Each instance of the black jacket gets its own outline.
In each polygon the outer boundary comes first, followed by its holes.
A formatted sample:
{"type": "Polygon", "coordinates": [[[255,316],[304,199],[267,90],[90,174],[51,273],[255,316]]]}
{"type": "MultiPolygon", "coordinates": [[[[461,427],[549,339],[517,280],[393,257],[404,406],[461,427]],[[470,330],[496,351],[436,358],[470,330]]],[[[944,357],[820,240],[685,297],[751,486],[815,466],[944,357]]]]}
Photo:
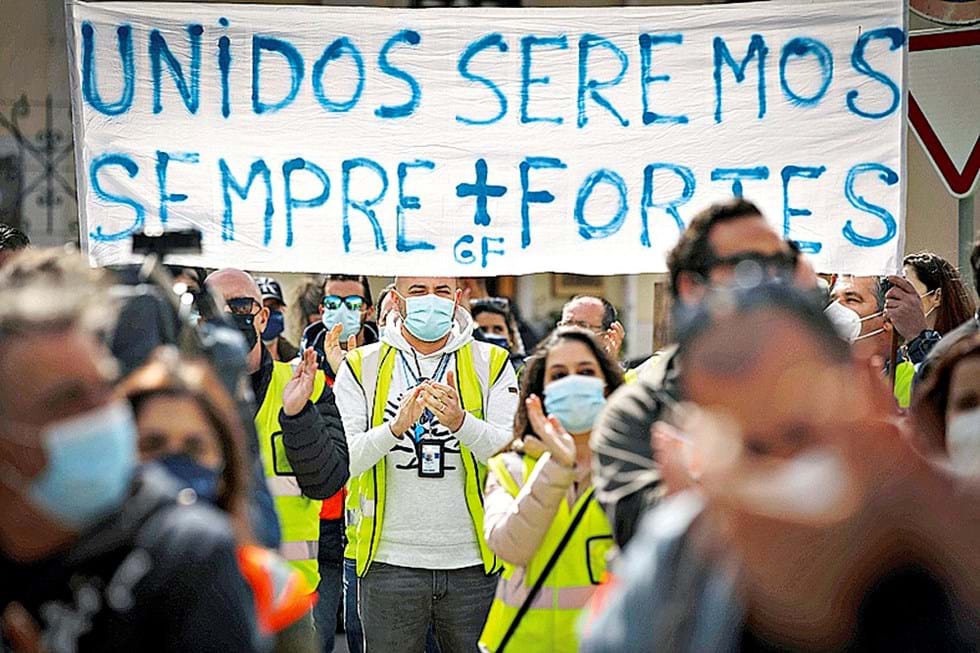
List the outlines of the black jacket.
{"type": "Polygon", "coordinates": [[[204,504],[180,505],[176,499],[176,486],[161,470],[146,469],[134,482],[134,493],[119,512],[85,533],[68,551],[25,565],[0,556],[0,614],[14,601],[24,607],[37,623],[52,653],[64,651],[137,651],[149,653],[221,652],[232,651],[248,653],[261,650],[256,637],[255,611],[252,596],[238,569],[234,537],[226,515],[204,504]]]}
{"type": "MultiPolygon", "coordinates": [[[[309,402],[299,414],[290,417],[280,410],[280,423],[286,455],[304,495],[312,499],[326,499],[339,492],[349,478],[349,458],[347,444],[342,422],[331,387],[326,387],[316,404],[309,402]]],[[[273,361],[267,350],[263,346],[261,367],[251,377],[257,407],[261,406],[266,396],[273,371],[273,361]]]]}
{"type": "Polygon", "coordinates": [[[662,356],[638,368],[639,379],[635,383],[622,386],[611,395],[593,430],[591,446],[594,452],[593,481],[596,488],[595,497],[605,511],[612,526],[617,545],[623,549],[634,533],[645,511],[659,501],[663,493],[651,443],[651,427],[659,418],[664,406],[665,395],[674,400],[680,399],[679,376],[680,372],[675,347],[664,351],[662,356]]]}

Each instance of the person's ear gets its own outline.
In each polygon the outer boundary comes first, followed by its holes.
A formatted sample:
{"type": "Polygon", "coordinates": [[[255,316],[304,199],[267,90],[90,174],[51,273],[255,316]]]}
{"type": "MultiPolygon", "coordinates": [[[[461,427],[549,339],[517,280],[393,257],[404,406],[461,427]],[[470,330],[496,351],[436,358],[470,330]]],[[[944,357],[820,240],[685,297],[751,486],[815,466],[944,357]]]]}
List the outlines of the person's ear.
{"type": "Polygon", "coordinates": [[[362,322],[368,322],[373,320],[376,314],[376,310],[374,306],[369,306],[365,305],[362,314],[362,322]]]}
{"type": "Polygon", "coordinates": [[[254,322],[258,333],[261,334],[265,329],[268,323],[270,312],[268,307],[263,307],[256,316],[254,322]]]}

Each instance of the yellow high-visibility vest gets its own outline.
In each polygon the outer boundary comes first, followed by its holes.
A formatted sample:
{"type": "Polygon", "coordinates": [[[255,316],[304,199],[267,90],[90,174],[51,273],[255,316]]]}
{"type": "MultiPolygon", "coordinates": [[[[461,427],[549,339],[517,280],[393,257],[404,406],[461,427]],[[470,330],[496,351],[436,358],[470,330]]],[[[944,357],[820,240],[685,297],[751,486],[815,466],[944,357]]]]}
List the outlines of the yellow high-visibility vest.
{"type": "MultiPolygon", "coordinates": [[[[285,452],[282,429],[279,420],[283,391],[293,375],[293,368],[287,363],[273,362],[273,371],[265,397],[255,418],[255,425],[260,446],[260,454],[267,485],[273,498],[282,534],[282,543],[278,552],[294,567],[299,570],[312,588],[316,589],[319,583],[318,556],[320,514],[322,501],[304,496],[285,452]]],[[[311,400],[315,403],[322,394],[325,384],[323,375],[316,374],[311,400]]]]}
{"type": "MultiPolygon", "coordinates": [[[[350,493],[347,504],[348,524],[348,545],[344,555],[355,558],[358,576],[365,576],[376,555],[383,526],[386,490],[386,466],[383,458],[371,469],[352,479],[348,486],[350,493]]],[[[371,417],[370,422],[372,429],[385,423],[384,409],[388,399],[398,350],[385,343],[362,347],[348,353],[345,362],[364,391],[371,417]]],[[[487,392],[499,378],[508,363],[508,353],[502,348],[490,345],[488,360],[480,361],[485,367],[485,376],[478,373],[472,343],[468,343],[455,352],[455,376],[462,409],[480,420],[484,417],[484,389],[481,385],[481,375],[485,380],[487,392]]],[[[491,574],[499,571],[501,563],[489,548],[483,536],[483,494],[487,472],[486,468],[464,444],[459,443],[464,473],[464,497],[473,523],[486,573],[491,574]]]]}
{"type": "Polygon", "coordinates": [[[902,361],[896,367],[896,372],[893,392],[900,408],[908,408],[911,402],[912,387],[916,369],[910,361],[902,361]]]}
{"type": "MultiPolygon", "coordinates": [[[[571,506],[563,499],[538,550],[526,566],[520,567],[505,562],[493,603],[479,643],[482,651],[573,653],[578,650],[577,625],[581,614],[605,573],[607,554],[614,545],[612,529],[604,512],[593,497],[594,488],[590,488],[571,506]],[[513,633],[501,649],[502,640],[511,628],[522,606],[580,512],[584,514],[530,606],[514,629],[513,633]]],[[[515,498],[520,489],[508,470],[501,456],[496,456],[487,463],[506,490],[515,498]]],[[[523,472],[524,482],[528,482],[537,460],[525,455],[523,472]]]]}

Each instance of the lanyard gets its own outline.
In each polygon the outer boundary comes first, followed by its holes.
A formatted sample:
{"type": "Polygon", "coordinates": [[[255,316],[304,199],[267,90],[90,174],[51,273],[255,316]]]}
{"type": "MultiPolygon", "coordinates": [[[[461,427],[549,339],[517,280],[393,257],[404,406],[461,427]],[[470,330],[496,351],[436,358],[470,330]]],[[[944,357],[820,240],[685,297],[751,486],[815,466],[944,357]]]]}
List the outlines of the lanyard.
{"type": "MultiPolygon", "coordinates": [[[[418,367],[418,375],[411,367],[403,352],[399,351],[399,357],[407,380],[415,387],[427,380],[421,373],[421,367],[416,357],[416,363],[418,367]]],[[[425,430],[425,424],[431,425],[436,422],[436,416],[427,408],[426,408],[413,428],[413,438],[416,444],[419,443],[425,430]]],[[[451,354],[445,352],[440,359],[433,375],[432,379],[439,382],[445,373],[450,360],[451,354]]]]}
{"type": "MultiPolygon", "coordinates": [[[[429,379],[423,376],[421,372],[421,367],[417,360],[418,374],[413,370],[403,352],[399,351],[399,356],[407,379],[412,383],[412,387],[417,386],[429,379]]],[[[445,352],[441,357],[431,379],[440,382],[448,366],[451,354],[445,352]]]]}

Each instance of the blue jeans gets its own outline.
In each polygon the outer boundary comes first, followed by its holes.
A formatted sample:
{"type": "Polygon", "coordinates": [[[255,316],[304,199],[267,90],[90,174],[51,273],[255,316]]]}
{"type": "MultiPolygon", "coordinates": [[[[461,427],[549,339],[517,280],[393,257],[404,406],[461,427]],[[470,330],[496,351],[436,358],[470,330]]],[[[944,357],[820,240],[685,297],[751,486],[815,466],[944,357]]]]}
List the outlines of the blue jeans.
{"type": "Polygon", "coordinates": [[[317,632],[322,642],[322,653],[333,653],[335,637],[337,626],[337,617],[343,594],[342,569],[340,565],[320,562],[319,571],[321,578],[318,590],[319,599],[314,609],[314,615],[317,632]]]}
{"type": "Polygon", "coordinates": [[[432,630],[441,653],[474,653],[496,590],[497,576],[486,576],[482,565],[454,570],[433,570],[405,568],[374,562],[365,576],[359,579],[358,589],[360,614],[365,635],[365,653],[419,653],[426,648],[432,630]]]}
{"type": "Polygon", "coordinates": [[[356,561],[344,557],[343,564],[344,623],[347,645],[350,653],[363,653],[364,649],[363,643],[364,639],[358,609],[358,600],[356,566],[356,561]]]}
{"type": "Polygon", "coordinates": [[[342,576],[344,520],[321,520],[320,525],[319,552],[318,566],[321,579],[318,588],[319,599],[314,611],[317,631],[322,641],[322,653],[333,653],[335,636],[337,627],[337,618],[343,594],[343,580],[342,576]]]}

